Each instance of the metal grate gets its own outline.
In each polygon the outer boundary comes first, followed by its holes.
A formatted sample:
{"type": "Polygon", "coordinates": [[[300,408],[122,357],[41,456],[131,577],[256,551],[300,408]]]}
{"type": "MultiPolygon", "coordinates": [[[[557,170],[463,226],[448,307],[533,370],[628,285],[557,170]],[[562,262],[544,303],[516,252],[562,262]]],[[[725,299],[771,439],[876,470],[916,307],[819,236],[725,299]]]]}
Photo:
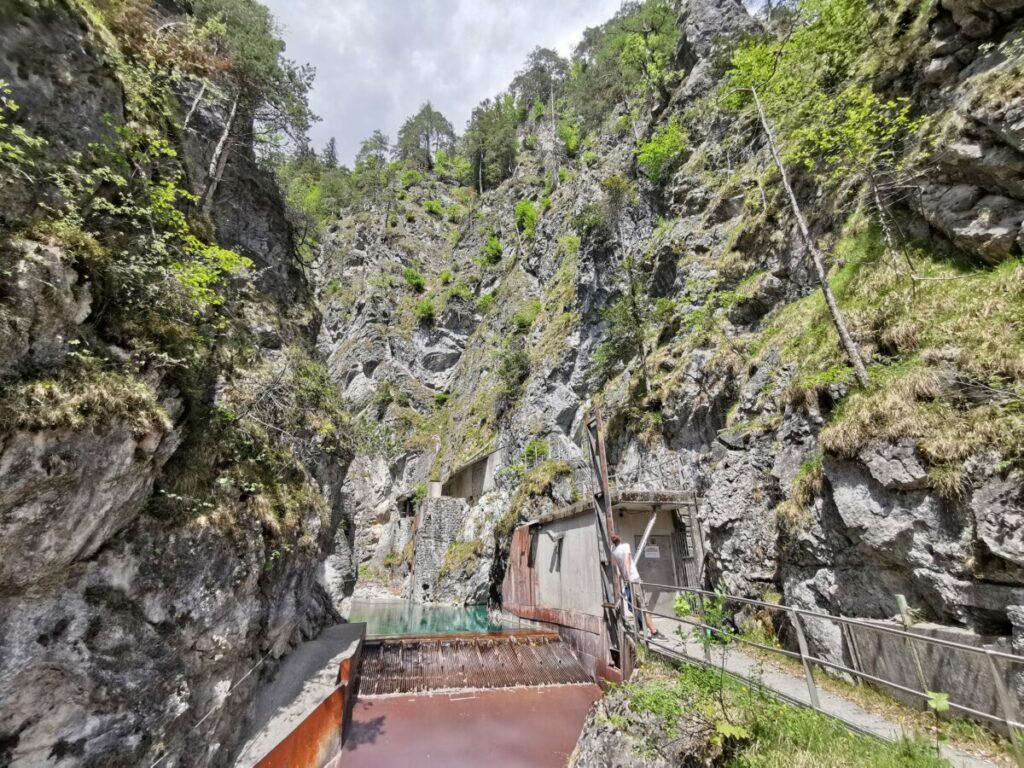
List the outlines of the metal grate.
{"type": "Polygon", "coordinates": [[[532,635],[481,636],[480,637],[399,639],[372,641],[364,648],[361,670],[360,694],[366,696],[433,691],[590,683],[594,682],[569,648],[556,637],[532,635]]]}

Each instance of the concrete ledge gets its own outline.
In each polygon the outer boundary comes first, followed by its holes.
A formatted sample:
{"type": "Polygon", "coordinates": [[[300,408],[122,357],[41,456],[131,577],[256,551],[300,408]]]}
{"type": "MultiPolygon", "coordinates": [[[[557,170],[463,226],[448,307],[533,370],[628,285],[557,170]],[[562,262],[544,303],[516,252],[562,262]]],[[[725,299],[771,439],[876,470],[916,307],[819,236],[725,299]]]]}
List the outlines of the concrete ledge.
{"type": "MultiPolygon", "coordinates": [[[[690,491],[641,490],[613,490],[610,495],[612,508],[639,508],[644,509],[657,506],[664,510],[674,510],[696,506],[695,496],[690,491]]],[[[527,526],[542,524],[557,520],[571,518],[594,510],[594,499],[588,499],[566,507],[552,511],[526,523],[527,526]]]]}
{"type": "Polygon", "coordinates": [[[264,684],[256,695],[250,736],[235,762],[236,768],[249,768],[258,764],[313,714],[321,708],[325,736],[337,734],[339,742],[344,721],[354,702],[359,655],[365,635],[366,624],[337,624],[326,629],[314,640],[300,644],[282,663],[272,680],[264,684]]]}

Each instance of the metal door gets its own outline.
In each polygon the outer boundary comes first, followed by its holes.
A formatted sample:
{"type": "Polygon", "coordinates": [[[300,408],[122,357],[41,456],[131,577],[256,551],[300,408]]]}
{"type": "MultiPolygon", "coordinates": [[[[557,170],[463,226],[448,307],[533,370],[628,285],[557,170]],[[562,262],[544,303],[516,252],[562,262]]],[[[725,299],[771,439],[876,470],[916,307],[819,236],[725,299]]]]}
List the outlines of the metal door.
{"type": "MultiPolygon", "coordinates": [[[[671,535],[651,535],[644,550],[636,562],[642,582],[666,585],[677,585],[674,549],[671,535]]],[[[662,613],[671,614],[675,596],[674,591],[645,587],[648,608],[662,613]]],[[[642,536],[635,536],[634,553],[638,549],[642,536]]]]}

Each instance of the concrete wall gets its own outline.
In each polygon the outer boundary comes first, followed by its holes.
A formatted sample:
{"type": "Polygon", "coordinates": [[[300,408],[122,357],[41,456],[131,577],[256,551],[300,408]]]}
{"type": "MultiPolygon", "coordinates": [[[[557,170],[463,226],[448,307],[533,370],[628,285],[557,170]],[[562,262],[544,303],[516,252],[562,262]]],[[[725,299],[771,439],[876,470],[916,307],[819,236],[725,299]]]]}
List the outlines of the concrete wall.
{"type": "MultiPolygon", "coordinates": [[[[983,654],[935,646],[864,628],[851,626],[848,645],[853,668],[915,690],[928,690],[949,694],[950,701],[1001,717],[1002,713],[989,661],[983,654]],[[921,671],[925,679],[922,686],[921,671]]],[[[911,629],[913,633],[955,642],[966,645],[1012,653],[1008,637],[984,637],[966,629],[933,624],[918,624],[911,629]]],[[[996,659],[996,665],[1012,698],[1017,688],[1017,675],[1024,675],[1024,666],[996,659]]],[[[894,698],[923,709],[924,699],[895,689],[886,688],[894,698]]],[[[1015,700],[1016,711],[1011,716],[1019,721],[1020,702],[1015,700]]],[[[950,716],[967,717],[951,709],[950,716]]],[[[883,626],[894,627],[892,623],[878,623],[883,626]]]]}
{"type": "Polygon", "coordinates": [[[442,494],[447,497],[469,499],[475,501],[485,494],[497,488],[497,473],[502,466],[503,451],[500,449],[460,469],[451,476],[442,486],[442,494]]]}
{"type": "Polygon", "coordinates": [[[538,534],[534,566],[537,576],[536,604],[543,608],[554,608],[597,616],[602,616],[601,566],[598,559],[597,536],[592,515],[582,515],[572,518],[558,520],[543,526],[538,534]],[[557,558],[557,544],[553,536],[562,536],[561,558],[557,558]]]}
{"type": "Polygon", "coordinates": [[[443,595],[435,595],[435,589],[438,579],[438,573],[450,545],[457,540],[462,529],[467,507],[465,500],[454,498],[427,498],[420,502],[415,521],[415,550],[409,592],[409,596],[417,601],[426,602],[445,599],[443,595]]]}

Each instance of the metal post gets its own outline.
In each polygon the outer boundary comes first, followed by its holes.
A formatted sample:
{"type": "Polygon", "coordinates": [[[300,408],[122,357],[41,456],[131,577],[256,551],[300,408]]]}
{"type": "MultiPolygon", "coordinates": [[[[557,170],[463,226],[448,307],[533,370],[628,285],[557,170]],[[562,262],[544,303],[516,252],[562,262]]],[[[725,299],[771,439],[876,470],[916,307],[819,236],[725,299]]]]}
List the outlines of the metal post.
{"type": "Polygon", "coordinates": [[[797,635],[798,643],[802,662],[804,667],[809,696],[813,709],[820,710],[820,703],[811,665],[808,659],[810,655],[808,647],[799,616],[791,606],[788,610],[797,635]]]}
{"type": "Polygon", "coordinates": [[[660,505],[653,505],[652,510],[651,517],[646,527],[643,535],[636,551],[635,560],[638,562],[642,555],[657,519],[657,516],[660,510],[660,505]]]}
{"type": "MultiPolygon", "coordinates": [[[[704,655],[705,663],[711,664],[710,641],[711,637],[709,634],[710,631],[704,626],[700,628],[701,643],[704,655]]],[[[704,599],[704,594],[699,594],[698,597],[700,617],[700,623],[707,626],[707,620],[704,599]]]]}
{"type": "Polygon", "coordinates": [[[985,648],[985,653],[988,660],[1004,720],[1012,742],[1019,747],[1021,746],[1020,735],[1012,723],[1015,718],[1015,709],[1008,690],[998,668],[995,658],[989,650],[985,648]]]}
{"type": "Polygon", "coordinates": [[[697,514],[697,501],[694,494],[693,503],[689,510],[689,522],[691,541],[693,546],[697,564],[696,572],[697,574],[697,584],[689,585],[700,589],[703,585],[705,561],[705,550],[702,532],[697,514]]]}
{"type": "Polygon", "coordinates": [[[616,577],[616,567],[611,554],[610,537],[614,530],[614,522],[603,434],[603,425],[600,410],[595,408],[593,418],[587,422],[588,446],[590,451],[594,480],[594,507],[602,581],[604,617],[610,650],[618,656],[617,660],[621,668],[623,662],[621,655],[623,648],[619,640],[619,626],[621,622],[620,601],[621,592],[616,577]]]}

